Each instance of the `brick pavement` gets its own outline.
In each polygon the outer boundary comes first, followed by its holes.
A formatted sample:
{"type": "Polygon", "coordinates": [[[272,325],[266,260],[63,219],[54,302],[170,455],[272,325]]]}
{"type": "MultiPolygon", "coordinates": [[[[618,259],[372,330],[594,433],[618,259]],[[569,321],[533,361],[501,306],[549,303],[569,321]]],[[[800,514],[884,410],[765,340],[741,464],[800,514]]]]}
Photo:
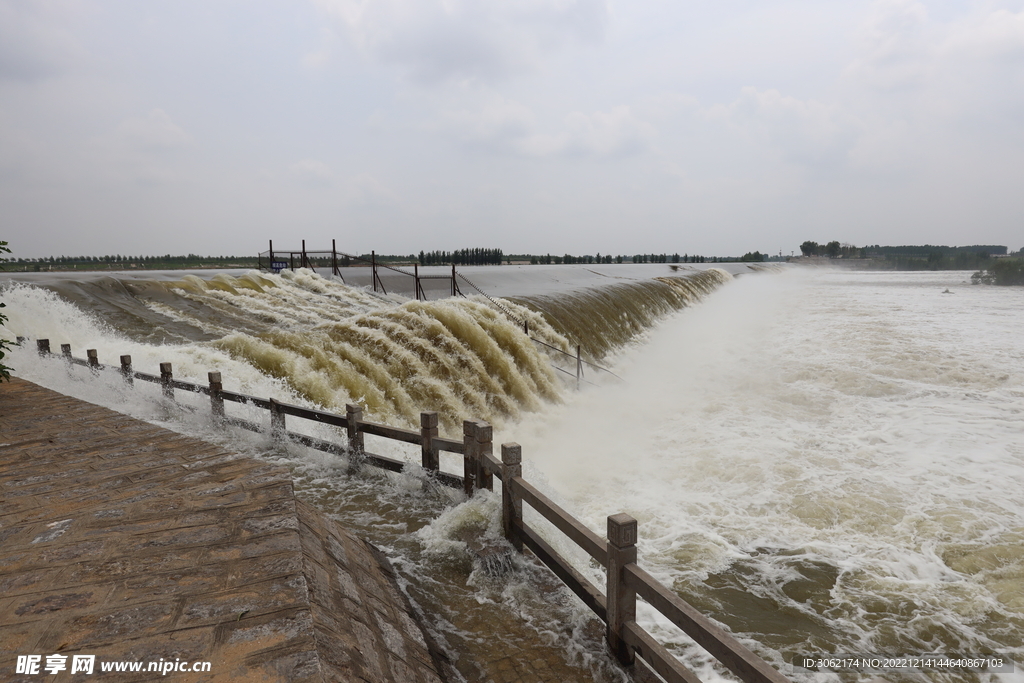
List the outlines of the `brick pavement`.
{"type": "Polygon", "coordinates": [[[363,681],[436,683],[443,679],[446,661],[417,625],[388,564],[378,551],[295,497],[287,470],[226,452],[214,446],[14,378],[0,385],[0,681],[171,680],[157,673],[90,675],[65,671],[52,675],[15,675],[16,655],[54,655],[95,654],[98,662],[122,660],[211,662],[210,673],[171,674],[186,681],[363,681]]]}

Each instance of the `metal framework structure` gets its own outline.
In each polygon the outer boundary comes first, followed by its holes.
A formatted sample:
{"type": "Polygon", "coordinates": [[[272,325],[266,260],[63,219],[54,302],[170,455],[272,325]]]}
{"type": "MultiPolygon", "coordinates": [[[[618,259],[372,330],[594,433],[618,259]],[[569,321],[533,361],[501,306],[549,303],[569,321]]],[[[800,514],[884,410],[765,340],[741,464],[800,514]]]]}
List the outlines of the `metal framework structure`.
{"type": "Polygon", "coordinates": [[[336,250],[336,240],[332,240],[332,250],[322,250],[308,251],[304,239],[300,250],[275,250],[271,239],[269,243],[269,250],[258,254],[258,269],[278,272],[285,269],[330,267],[332,274],[345,281],[341,269],[355,265],[370,265],[373,291],[388,294],[380,275],[380,269],[385,269],[413,278],[416,300],[427,300],[421,281],[428,279],[450,280],[451,285],[450,296],[462,295],[457,279],[457,274],[453,263],[451,275],[419,275],[419,264],[414,264],[411,272],[400,267],[379,263],[373,251],[369,259],[336,250]]]}

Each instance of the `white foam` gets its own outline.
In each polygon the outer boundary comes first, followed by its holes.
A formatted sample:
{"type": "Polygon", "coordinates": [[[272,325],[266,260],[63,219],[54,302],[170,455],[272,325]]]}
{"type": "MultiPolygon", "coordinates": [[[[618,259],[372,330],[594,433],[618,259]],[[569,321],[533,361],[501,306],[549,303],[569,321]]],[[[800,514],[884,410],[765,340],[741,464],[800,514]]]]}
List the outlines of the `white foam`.
{"type": "MultiPolygon", "coordinates": [[[[613,369],[627,382],[585,390],[499,436],[521,442],[525,459],[591,527],[603,533],[605,516],[624,510],[639,519],[642,559],[664,583],[730,608],[743,609],[705,581],[728,576],[790,610],[808,614],[807,634],[841,650],[856,646],[922,648],[931,630],[966,647],[1004,649],[1020,640],[1011,634],[1024,623],[1024,391],[1024,302],[1018,290],[960,285],[966,274],[791,273],[777,277],[742,278],[660,325],[642,342],[621,355],[613,369]],[[780,591],[813,562],[825,563],[837,572],[829,603],[813,609],[780,591]]],[[[748,629],[756,640],[777,643],[789,636],[748,629]]]]}

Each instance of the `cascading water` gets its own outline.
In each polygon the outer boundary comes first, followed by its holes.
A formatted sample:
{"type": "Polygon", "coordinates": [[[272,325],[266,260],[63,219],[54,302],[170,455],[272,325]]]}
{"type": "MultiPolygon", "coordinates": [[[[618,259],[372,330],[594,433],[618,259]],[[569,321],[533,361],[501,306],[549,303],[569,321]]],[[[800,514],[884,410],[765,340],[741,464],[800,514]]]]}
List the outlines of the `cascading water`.
{"type": "Polygon", "coordinates": [[[519,297],[512,299],[532,309],[542,312],[546,321],[561,334],[581,345],[588,355],[599,358],[627,343],[650,328],[656,321],[673,312],[695,303],[732,278],[726,271],[713,268],[683,277],[659,277],[647,280],[616,284],[600,288],[584,289],[558,295],[519,297]]]}
{"type": "MultiPolygon", "coordinates": [[[[350,400],[365,404],[368,417],[393,424],[415,425],[420,410],[437,409],[444,419],[442,433],[458,434],[462,418],[487,419],[510,429],[531,412],[555,406],[569,394],[552,367],[575,349],[547,320],[553,314],[505,300],[501,303],[528,325],[530,335],[480,300],[457,299],[431,302],[402,302],[327,280],[309,271],[155,280],[56,277],[39,288],[17,283],[4,288],[14,334],[71,344],[78,357],[88,348],[97,348],[104,363],[129,353],[137,370],[155,372],[158,362],[171,361],[176,378],[203,382],[208,370],[221,370],[227,389],[340,410],[350,400]]],[[[549,575],[534,564],[513,558],[511,570],[496,578],[492,563],[473,557],[464,540],[469,533],[497,540],[497,498],[485,494],[438,514],[457,500],[432,487],[423,488],[414,464],[408,477],[389,477],[372,471],[349,477],[345,460],[249,433],[222,430],[208,421],[202,401],[179,392],[180,407],[163,402],[156,387],[140,384],[129,390],[113,374],[96,376],[35,355],[30,344],[11,360],[19,375],[55,389],[215,442],[244,455],[267,458],[291,466],[303,496],[386,549],[405,578],[407,591],[422,608],[468,681],[486,679],[502,657],[542,663],[563,680],[623,681],[621,672],[603,653],[599,627],[549,575]],[[499,649],[484,635],[497,630],[504,635],[499,649]]],[[[717,273],[698,276],[693,285],[683,278],[615,287],[615,292],[596,298],[587,292],[564,294],[575,313],[591,308],[593,320],[630,319],[633,331],[660,314],[691,303],[729,276],[717,273]]],[[[415,462],[419,457],[383,442],[371,444],[375,451],[415,462]]],[[[579,318],[563,329],[577,336],[601,334],[600,327],[584,328],[579,318]]],[[[339,440],[327,427],[305,425],[316,436],[339,440]]],[[[253,421],[266,420],[258,411],[232,406],[253,421]]],[[[302,422],[290,422],[289,428],[303,430],[302,422]]]]}

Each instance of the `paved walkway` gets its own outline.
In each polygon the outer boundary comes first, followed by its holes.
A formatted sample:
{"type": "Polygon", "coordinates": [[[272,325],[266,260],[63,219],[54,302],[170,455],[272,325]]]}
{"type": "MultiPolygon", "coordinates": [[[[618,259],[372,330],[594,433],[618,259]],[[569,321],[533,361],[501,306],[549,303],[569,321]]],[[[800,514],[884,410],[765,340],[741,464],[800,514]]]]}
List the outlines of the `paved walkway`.
{"type": "Polygon", "coordinates": [[[295,498],[287,470],[238,457],[216,447],[20,380],[0,384],[0,681],[183,681],[348,681],[441,683],[445,662],[414,621],[387,562],[369,545],[295,498]],[[162,666],[210,662],[207,672],[146,672],[150,661],[162,666]],[[142,661],[142,673],[101,673],[102,665],[142,661]],[[77,655],[94,655],[94,674],[71,673],[77,655]],[[39,674],[16,673],[19,658],[29,668],[38,655],[39,674]],[[46,671],[48,662],[66,667],[46,671]]]}

